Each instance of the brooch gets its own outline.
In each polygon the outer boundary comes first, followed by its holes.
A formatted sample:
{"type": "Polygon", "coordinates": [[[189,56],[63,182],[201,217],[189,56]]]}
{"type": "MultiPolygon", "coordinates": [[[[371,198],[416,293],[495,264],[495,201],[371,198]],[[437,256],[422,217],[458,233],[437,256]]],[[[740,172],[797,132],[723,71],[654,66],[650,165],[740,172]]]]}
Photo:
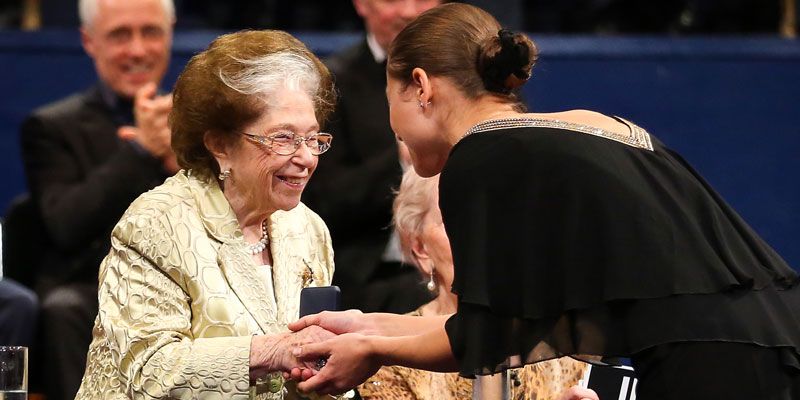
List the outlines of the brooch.
{"type": "Polygon", "coordinates": [[[307,260],[304,259],[302,260],[306,267],[302,273],[301,276],[302,283],[302,287],[308,287],[312,284],[314,283],[314,275],[312,270],[307,260]]]}

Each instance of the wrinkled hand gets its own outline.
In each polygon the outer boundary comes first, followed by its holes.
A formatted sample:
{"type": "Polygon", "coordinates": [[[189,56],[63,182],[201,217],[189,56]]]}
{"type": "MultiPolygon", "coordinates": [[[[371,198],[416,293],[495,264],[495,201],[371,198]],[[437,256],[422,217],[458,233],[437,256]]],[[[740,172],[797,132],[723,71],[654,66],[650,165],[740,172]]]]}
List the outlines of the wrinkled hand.
{"type": "Polygon", "coordinates": [[[357,386],[376,373],[381,366],[373,355],[368,337],[354,332],[337,336],[323,342],[305,345],[295,349],[294,354],[297,358],[307,363],[323,358],[327,358],[327,364],[318,371],[306,369],[293,369],[291,374],[293,379],[304,380],[297,385],[300,391],[308,393],[313,392],[319,394],[341,394],[357,386]]]}
{"type": "Polygon", "coordinates": [[[303,360],[296,357],[293,353],[295,349],[307,345],[323,342],[332,338],[336,337],[336,334],[318,326],[311,325],[299,331],[291,333],[288,337],[287,344],[290,350],[285,353],[286,360],[281,369],[283,371],[288,371],[294,368],[314,368],[318,359],[308,360],[303,360]]]}
{"type": "Polygon", "coordinates": [[[598,396],[593,390],[576,386],[574,386],[562,393],[558,400],[599,400],[598,396]]]}
{"type": "Polygon", "coordinates": [[[306,316],[288,325],[288,328],[293,331],[298,331],[310,326],[316,325],[336,334],[353,333],[370,334],[374,333],[366,320],[367,316],[358,310],[350,309],[352,310],[334,312],[328,311],[324,311],[320,313],[306,316]]]}
{"type": "Polygon", "coordinates": [[[309,370],[315,368],[317,360],[313,359],[306,361],[296,358],[293,354],[293,350],[299,346],[320,342],[335,337],[335,334],[317,326],[310,326],[299,331],[285,334],[278,337],[264,336],[257,336],[253,338],[253,351],[251,351],[250,370],[251,380],[271,372],[288,372],[292,370],[309,370]]]}
{"type": "Polygon", "coordinates": [[[134,110],[135,126],[123,126],[118,131],[118,136],[124,140],[136,141],[141,147],[155,158],[163,161],[167,170],[177,170],[177,165],[174,160],[174,155],[171,148],[171,132],[168,121],[168,117],[172,107],[172,95],[156,96],[157,86],[153,83],[149,83],[137,91],[134,100],[134,110]]]}

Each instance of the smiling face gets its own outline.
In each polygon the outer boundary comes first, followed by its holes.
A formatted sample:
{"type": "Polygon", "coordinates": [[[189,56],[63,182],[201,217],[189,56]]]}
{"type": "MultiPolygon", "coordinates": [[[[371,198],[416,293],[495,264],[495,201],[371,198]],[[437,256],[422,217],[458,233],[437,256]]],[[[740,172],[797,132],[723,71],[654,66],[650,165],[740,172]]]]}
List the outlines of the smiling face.
{"type": "Polygon", "coordinates": [[[82,42],[85,49],[94,62],[99,78],[120,96],[132,99],[138,89],[151,82],[158,84],[165,74],[169,61],[169,54],[172,38],[172,21],[163,8],[160,0],[98,0],[97,13],[92,21],[81,29],[82,42]]]}
{"type": "MultiPolygon", "coordinates": [[[[223,153],[214,154],[222,170],[231,169],[231,177],[224,182],[224,193],[238,214],[270,214],[277,210],[291,210],[299,204],[302,192],[317,166],[318,156],[313,156],[306,144],[301,144],[293,155],[279,155],[269,150],[267,146],[241,136],[227,147],[223,153]]],[[[315,115],[313,103],[307,92],[295,89],[279,88],[271,97],[273,101],[259,118],[251,124],[243,127],[242,132],[254,135],[267,136],[280,132],[292,132],[297,135],[308,136],[319,131],[319,125],[315,115]]]]}

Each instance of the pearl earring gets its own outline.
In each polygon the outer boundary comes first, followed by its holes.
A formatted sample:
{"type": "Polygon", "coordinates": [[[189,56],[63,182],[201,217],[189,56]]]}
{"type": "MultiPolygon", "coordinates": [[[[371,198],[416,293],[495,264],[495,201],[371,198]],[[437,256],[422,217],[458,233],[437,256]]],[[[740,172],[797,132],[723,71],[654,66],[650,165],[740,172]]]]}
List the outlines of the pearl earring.
{"type": "Polygon", "coordinates": [[[437,287],[434,277],[433,270],[434,272],[434,267],[432,267],[430,274],[430,278],[426,286],[428,290],[432,292],[436,291],[437,287]]]}

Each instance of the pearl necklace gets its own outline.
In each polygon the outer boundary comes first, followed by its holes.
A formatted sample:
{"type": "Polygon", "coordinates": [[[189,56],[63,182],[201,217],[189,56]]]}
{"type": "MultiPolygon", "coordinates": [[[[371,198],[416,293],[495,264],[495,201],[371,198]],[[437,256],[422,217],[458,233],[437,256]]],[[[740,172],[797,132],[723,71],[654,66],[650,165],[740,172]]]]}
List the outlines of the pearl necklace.
{"type": "Polygon", "coordinates": [[[249,244],[249,250],[252,255],[256,255],[264,251],[264,249],[268,246],[269,242],[269,238],[267,228],[267,221],[265,218],[261,225],[262,231],[262,235],[258,242],[254,244],[249,244]]]}

